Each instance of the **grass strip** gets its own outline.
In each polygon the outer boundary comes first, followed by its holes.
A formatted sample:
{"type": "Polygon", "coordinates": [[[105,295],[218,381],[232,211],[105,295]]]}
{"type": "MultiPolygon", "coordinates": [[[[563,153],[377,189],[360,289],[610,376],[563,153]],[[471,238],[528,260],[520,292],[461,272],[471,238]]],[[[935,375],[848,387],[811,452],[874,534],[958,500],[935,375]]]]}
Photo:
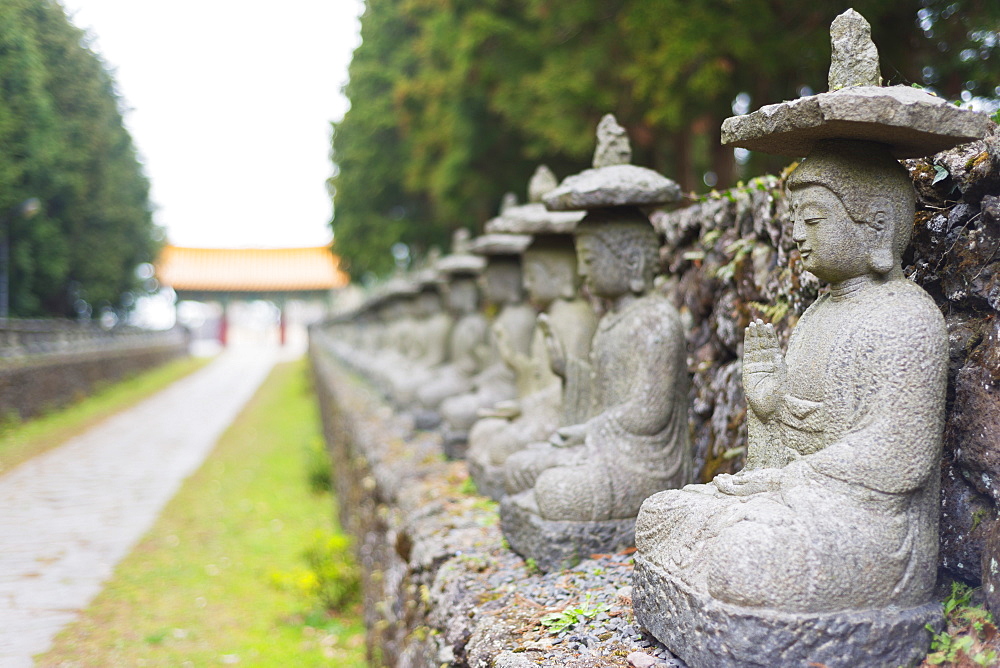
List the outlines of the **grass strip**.
{"type": "Polygon", "coordinates": [[[25,422],[7,420],[0,425],[0,474],[37,455],[61,444],[70,438],[116,413],[135,405],[181,378],[205,366],[209,360],[205,358],[184,357],[143,372],[124,380],[103,386],[92,394],[74,403],[25,422]]]}
{"type": "Polygon", "coordinates": [[[330,577],[309,568],[304,555],[332,542],[347,543],[335,525],[333,500],[328,491],[316,492],[311,484],[323,446],[317,406],[303,361],[278,366],[222,437],[203,467],[188,479],[149,532],[118,568],[106,587],[87,610],[58,636],[53,650],[35,659],[38,666],[211,666],[237,664],[259,667],[364,666],[363,625],[357,602],[337,615],[324,610],[316,590],[317,580],[330,577]]]}

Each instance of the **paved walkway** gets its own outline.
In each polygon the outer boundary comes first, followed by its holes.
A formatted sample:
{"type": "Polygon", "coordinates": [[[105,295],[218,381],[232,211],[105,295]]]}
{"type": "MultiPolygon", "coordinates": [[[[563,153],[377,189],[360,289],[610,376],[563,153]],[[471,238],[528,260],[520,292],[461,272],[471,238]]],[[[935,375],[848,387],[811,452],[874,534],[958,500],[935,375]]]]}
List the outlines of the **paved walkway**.
{"type": "Polygon", "coordinates": [[[93,599],[115,567],[149,528],[167,501],[174,495],[182,481],[199,467],[219,437],[267,375],[280,354],[277,348],[246,347],[230,349],[204,368],[128,410],[105,421],[54,450],[32,459],[0,477],[0,668],[32,667],[32,656],[48,649],[55,635],[93,599]]]}

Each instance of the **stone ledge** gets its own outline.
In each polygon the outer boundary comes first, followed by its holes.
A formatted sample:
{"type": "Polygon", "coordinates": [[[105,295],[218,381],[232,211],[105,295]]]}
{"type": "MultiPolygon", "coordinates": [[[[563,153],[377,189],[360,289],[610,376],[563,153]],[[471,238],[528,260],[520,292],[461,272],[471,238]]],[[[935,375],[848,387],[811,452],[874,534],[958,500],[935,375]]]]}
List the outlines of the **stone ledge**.
{"type": "Polygon", "coordinates": [[[438,435],[413,431],[411,418],[394,413],[370,386],[344,369],[323,346],[324,333],[313,330],[311,354],[328,446],[334,459],[334,478],[344,527],[354,536],[363,575],[369,658],[372,666],[505,668],[518,665],[581,668],[630,667],[626,657],[633,652],[646,653],[660,666],[683,666],[663,646],[637,626],[631,607],[632,558],[629,554],[595,555],[573,568],[544,575],[528,565],[508,548],[499,529],[497,503],[470,492],[465,462],[446,462],[438,435]],[[540,624],[543,615],[576,609],[594,613],[593,617],[559,632],[540,624]]]}

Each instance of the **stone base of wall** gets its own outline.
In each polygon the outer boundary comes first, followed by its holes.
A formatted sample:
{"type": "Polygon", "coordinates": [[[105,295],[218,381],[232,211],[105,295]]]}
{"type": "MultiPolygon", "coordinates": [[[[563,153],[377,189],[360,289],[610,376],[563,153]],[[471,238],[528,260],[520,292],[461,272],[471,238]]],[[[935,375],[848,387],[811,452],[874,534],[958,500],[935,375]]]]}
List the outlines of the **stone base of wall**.
{"type": "Polygon", "coordinates": [[[363,572],[369,658],[372,666],[518,668],[541,666],[587,668],[632,666],[627,657],[661,666],[683,665],[635,623],[631,605],[632,556],[627,553],[595,556],[568,570],[542,575],[507,547],[499,528],[497,504],[473,492],[465,463],[445,460],[439,435],[415,430],[410,416],[396,414],[369,385],[346,371],[318,344],[324,333],[314,330],[311,354],[327,442],[334,461],[334,480],[343,525],[354,537],[363,572]],[[565,613],[565,626],[545,626],[541,620],[552,613],[565,613]]]}
{"type": "Polygon", "coordinates": [[[46,356],[38,358],[10,361],[0,369],[0,419],[27,419],[89,395],[100,385],[114,382],[187,354],[187,340],[175,344],[152,347],[46,356]]]}

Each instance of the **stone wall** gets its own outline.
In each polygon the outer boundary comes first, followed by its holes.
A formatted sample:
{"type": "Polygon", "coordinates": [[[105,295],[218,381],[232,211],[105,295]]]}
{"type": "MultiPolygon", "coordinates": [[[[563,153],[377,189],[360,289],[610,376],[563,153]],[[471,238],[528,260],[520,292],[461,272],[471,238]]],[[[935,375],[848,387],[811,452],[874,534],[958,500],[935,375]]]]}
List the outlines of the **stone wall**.
{"type": "Polygon", "coordinates": [[[88,395],[98,386],[119,380],[186,354],[189,344],[187,331],[179,328],[165,332],[147,332],[132,330],[120,336],[105,332],[103,336],[76,332],[74,327],[60,328],[49,327],[44,336],[38,334],[39,327],[32,328],[32,337],[25,336],[25,329],[5,326],[0,329],[0,337],[4,342],[0,357],[0,417],[26,419],[88,395]]]}
{"type": "MultiPolygon", "coordinates": [[[[627,666],[641,654],[661,665],[677,665],[661,645],[634,626],[629,599],[631,564],[627,555],[598,555],[567,571],[541,576],[506,549],[498,528],[495,505],[465,491],[465,464],[443,461],[438,434],[414,431],[409,417],[394,413],[370,387],[343,371],[331,355],[327,331],[315,327],[310,342],[327,435],[333,457],[344,525],[357,538],[364,571],[369,648],[375,666],[627,666]],[[539,622],[546,613],[568,609],[603,611],[567,632],[555,632],[539,622]]],[[[930,159],[907,162],[919,195],[912,245],[904,259],[905,272],[936,298],[949,327],[951,350],[942,493],[941,572],[974,584],[998,585],[994,555],[1000,555],[1000,486],[1000,140],[993,138],[930,159]]],[[[654,214],[654,222],[667,238],[661,252],[663,272],[658,288],[671,297],[686,320],[692,389],[690,420],[700,480],[741,468],[747,439],[740,364],[743,330],[753,317],[774,322],[783,341],[821,286],[800,268],[781,177],[762,177],[734,190],[713,194],[681,210],[654,214]]],[[[1000,612],[994,588],[990,605],[1000,612]]]]}
{"type": "Polygon", "coordinates": [[[315,327],[310,335],[310,353],[327,443],[334,462],[334,483],[343,527],[354,537],[363,576],[364,606],[370,666],[402,668],[524,668],[540,666],[577,668],[630,667],[626,657],[638,652],[662,666],[680,666],[664,647],[635,624],[630,602],[631,560],[627,554],[595,556],[566,571],[542,575],[509,549],[500,531],[497,504],[471,492],[465,462],[445,460],[439,433],[414,431],[411,417],[395,413],[369,384],[348,372],[332,355],[327,333],[315,327]],[[543,616],[568,610],[597,611],[582,624],[564,630],[542,624],[543,616]]]}

